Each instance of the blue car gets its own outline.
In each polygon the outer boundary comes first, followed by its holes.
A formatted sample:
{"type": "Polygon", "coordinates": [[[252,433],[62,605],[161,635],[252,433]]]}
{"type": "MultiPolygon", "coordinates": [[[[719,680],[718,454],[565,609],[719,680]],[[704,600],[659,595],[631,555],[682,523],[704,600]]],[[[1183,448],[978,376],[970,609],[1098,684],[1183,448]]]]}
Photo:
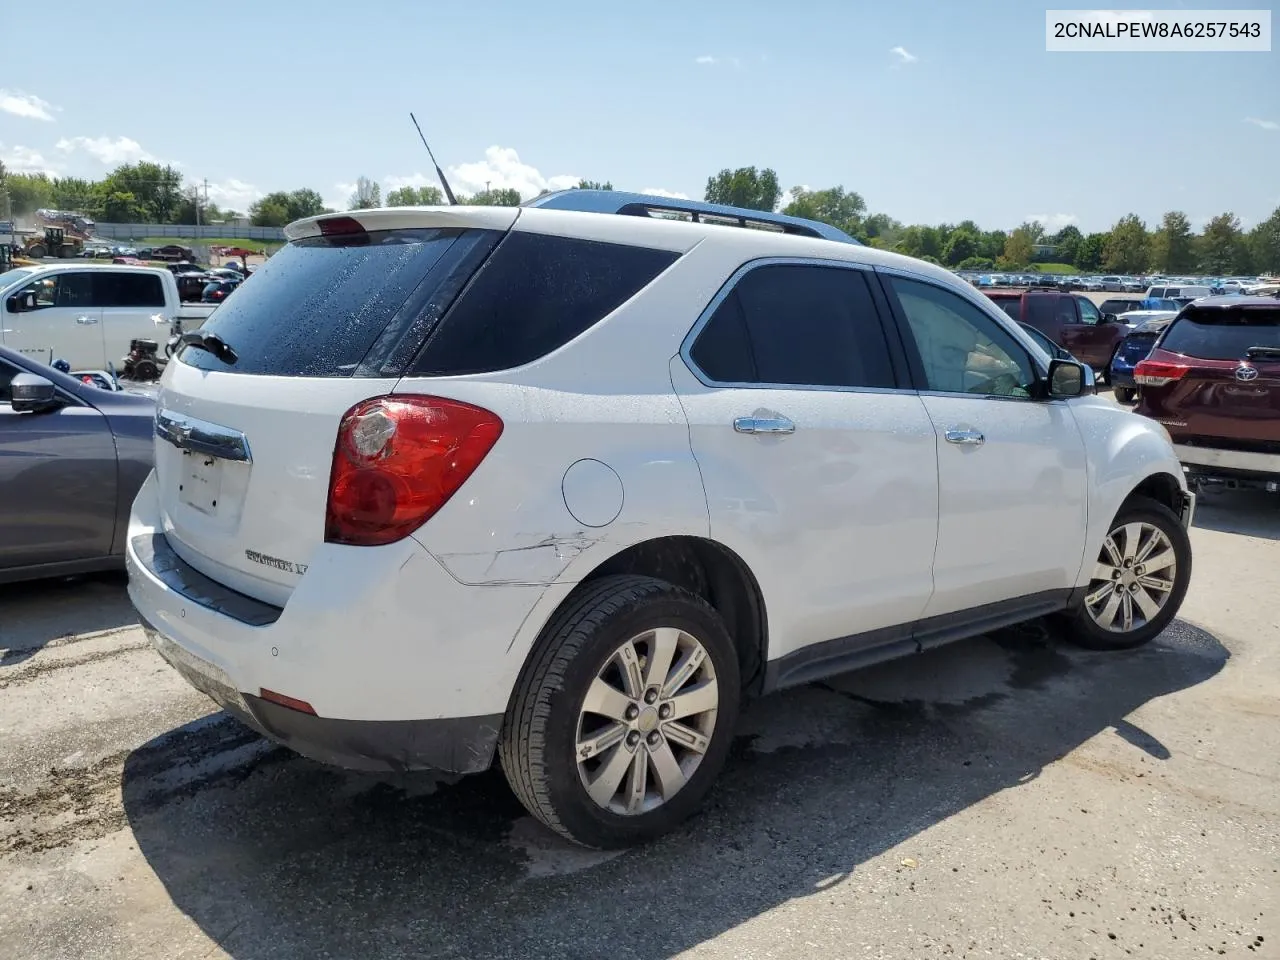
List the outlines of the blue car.
{"type": "Polygon", "coordinates": [[[1122,403],[1133,402],[1137,393],[1137,386],[1134,376],[1134,367],[1149,355],[1161,333],[1173,321],[1172,315],[1144,320],[1122,340],[1113,357],[1109,369],[1109,379],[1115,398],[1122,403]]]}

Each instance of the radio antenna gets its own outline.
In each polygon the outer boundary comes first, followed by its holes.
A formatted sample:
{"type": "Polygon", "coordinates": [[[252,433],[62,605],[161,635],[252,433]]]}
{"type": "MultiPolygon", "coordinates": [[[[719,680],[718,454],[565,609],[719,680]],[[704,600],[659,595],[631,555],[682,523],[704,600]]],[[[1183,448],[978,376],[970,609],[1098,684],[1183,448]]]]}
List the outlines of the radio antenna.
{"type": "Polygon", "coordinates": [[[410,111],[410,117],[429,155],[450,205],[457,205],[457,201],[443,172],[435,159],[432,151],[423,134],[414,114],[410,111]]]}

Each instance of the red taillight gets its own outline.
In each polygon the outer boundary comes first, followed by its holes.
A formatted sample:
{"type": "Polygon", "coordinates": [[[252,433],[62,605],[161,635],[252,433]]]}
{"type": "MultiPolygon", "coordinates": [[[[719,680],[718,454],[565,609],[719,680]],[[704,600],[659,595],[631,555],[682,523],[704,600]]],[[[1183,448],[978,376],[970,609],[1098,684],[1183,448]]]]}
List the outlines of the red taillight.
{"type": "Polygon", "coordinates": [[[1162,386],[1180,379],[1189,372],[1190,367],[1186,365],[1156,360],[1144,359],[1137,364],[1134,369],[1134,379],[1137,384],[1144,386],[1162,386]]]}
{"type": "Polygon", "coordinates": [[[307,702],[264,688],[260,688],[259,695],[261,699],[307,714],[316,715],[314,708],[307,702]]]}
{"type": "Polygon", "coordinates": [[[504,427],[500,417],[487,410],[454,400],[416,396],[387,396],[364,401],[347,412],[340,425],[332,463],[326,521],[326,542],[354,545],[378,545],[394,542],[413,532],[439,510],[471,475],[498,440],[504,427]]]}
{"type": "Polygon", "coordinates": [[[347,216],[337,216],[318,220],[318,226],[322,236],[345,236],[365,233],[366,229],[357,219],[347,216]]]}

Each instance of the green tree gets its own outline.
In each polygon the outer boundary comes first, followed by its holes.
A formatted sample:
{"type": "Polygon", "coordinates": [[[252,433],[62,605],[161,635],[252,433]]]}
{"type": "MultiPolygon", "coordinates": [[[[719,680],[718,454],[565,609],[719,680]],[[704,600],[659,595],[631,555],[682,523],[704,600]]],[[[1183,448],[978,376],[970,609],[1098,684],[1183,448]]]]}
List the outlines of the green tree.
{"type": "Polygon", "coordinates": [[[471,205],[502,206],[519,206],[522,201],[519,191],[513,188],[503,188],[480,191],[461,202],[471,205]]]}
{"type": "Polygon", "coordinates": [[[1145,272],[1150,266],[1150,245],[1145,223],[1135,214],[1130,213],[1124,216],[1113,226],[1104,245],[1103,264],[1105,269],[1129,274],[1145,272]]]}
{"type": "Polygon", "coordinates": [[[1075,265],[1083,271],[1098,270],[1102,264],[1108,235],[1103,233],[1093,233],[1085,236],[1079,245],[1075,265]]]}
{"type": "Polygon", "coordinates": [[[80,178],[54,178],[51,182],[52,192],[50,200],[55,209],[79,212],[87,212],[92,206],[94,184],[90,181],[80,178]]]}
{"type": "Polygon", "coordinates": [[[893,249],[900,238],[904,228],[902,224],[886,214],[878,213],[869,215],[863,218],[861,229],[856,236],[864,242],[885,249],[893,249]]]}
{"type": "Polygon", "coordinates": [[[608,181],[603,182],[581,179],[574,189],[582,189],[611,191],[614,189],[612,183],[608,181]]]}
{"type": "Polygon", "coordinates": [[[966,270],[978,270],[982,271],[994,269],[994,261],[988,258],[975,256],[962,261],[957,265],[957,269],[966,270]]]}
{"type": "Polygon", "coordinates": [[[1240,226],[1239,218],[1229,211],[1211,219],[1204,229],[1199,241],[1199,269],[1203,272],[1220,276],[1244,273],[1249,268],[1247,247],[1240,226]]]}
{"type": "Polygon", "coordinates": [[[949,236],[943,248],[943,262],[951,266],[957,266],[964,261],[977,258],[980,239],[976,233],[964,227],[957,227],[949,236]]]}
{"type": "Polygon", "coordinates": [[[433,185],[419,187],[405,186],[388,193],[385,202],[388,207],[415,206],[435,206],[443,204],[444,200],[441,189],[433,185]]]}
{"type": "Polygon", "coordinates": [[[98,202],[104,206],[100,219],[112,221],[113,217],[107,215],[106,210],[111,195],[129,193],[140,210],[140,219],[150,222],[172,223],[183,201],[182,174],[172,167],[143,161],[135,164],[122,164],[106,176],[97,186],[98,202]]]}
{"type": "Polygon", "coordinates": [[[141,222],[147,219],[149,212],[132,192],[117,190],[104,195],[102,201],[102,208],[99,219],[109,222],[124,223],[141,222]]]}
{"type": "Polygon", "coordinates": [[[1008,269],[1015,269],[1022,268],[1031,262],[1033,254],[1033,246],[1043,232],[1043,226],[1036,221],[1029,221],[1022,224],[1010,233],[1004,247],[1003,256],[1004,261],[1009,265],[1008,269]]]}
{"type": "Polygon", "coordinates": [[[315,190],[308,188],[299,188],[288,193],[286,204],[291,220],[297,220],[318,215],[326,211],[322,196],[315,190]]]}
{"type": "Polygon", "coordinates": [[[361,176],[357,178],[355,189],[349,199],[349,209],[354,210],[376,208],[382,206],[380,185],[366,177],[361,176]]]}
{"type": "Polygon", "coordinates": [[[866,208],[863,198],[854,191],[846,191],[841,185],[826,189],[813,191],[798,187],[793,188],[791,200],[782,212],[787,215],[819,221],[836,227],[851,235],[855,235],[861,230],[861,220],[866,208]]]}
{"type": "Polygon", "coordinates": [[[1152,234],[1150,247],[1151,265],[1161,272],[1176,274],[1188,272],[1194,269],[1195,256],[1193,235],[1188,217],[1182,211],[1170,211],[1164,214],[1160,227],[1152,234]]]}
{"type": "Polygon", "coordinates": [[[1280,275],[1280,206],[1267,219],[1257,225],[1249,234],[1249,244],[1255,269],[1270,275],[1280,275]]]}
{"type": "Polygon", "coordinates": [[[14,216],[20,216],[52,205],[53,186],[49,177],[43,173],[35,174],[8,173],[5,179],[5,188],[9,197],[10,208],[14,216]]]}
{"type": "Polygon", "coordinates": [[[980,234],[979,250],[977,255],[994,261],[1003,255],[1008,238],[1008,234],[1001,230],[994,230],[980,234]]]}
{"type": "Polygon", "coordinates": [[[723,204],[771,212],[776,208],[781,195],[777,174],[770,168],[760,170],[753,166],[731,170],[727,167],[708,179],[704,198],[707,202],[723,204]]]}
{"type": "Polygon", "coordinates": [[[267,227],[282,227],[293,221],[290,215],[287,193],[282,192],[274,192],[262,198],[251,205],[249,212],[252,225],[267,227]]]}
{"type": "Polygon", "coordinates": [[[1052,241],[1056,247],[1055,258],[1058,262],[1075,265],[1079,252],[1080,245],[1083,240],[1083,236],[1080,230],[1073,225],[1067,225],[1053,237],[1052,241]]]}

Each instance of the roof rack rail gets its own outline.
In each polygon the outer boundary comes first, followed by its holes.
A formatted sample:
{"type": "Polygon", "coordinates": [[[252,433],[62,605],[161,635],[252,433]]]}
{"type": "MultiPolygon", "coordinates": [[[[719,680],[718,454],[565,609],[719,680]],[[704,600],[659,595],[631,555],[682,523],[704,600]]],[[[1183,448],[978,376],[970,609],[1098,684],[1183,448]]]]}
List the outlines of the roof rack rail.
{"type": "Polygon", "coordinates": [[[544,194],[526,202],[522,206],[574,211],[650,217],[660,217],[687,214],[692,222],[711,223],[768,230],[859,245],[859,241],[833,226],[817,221],[764,211],[654,195],[616,191],[571,188],[567,190],[544,194]]]}

